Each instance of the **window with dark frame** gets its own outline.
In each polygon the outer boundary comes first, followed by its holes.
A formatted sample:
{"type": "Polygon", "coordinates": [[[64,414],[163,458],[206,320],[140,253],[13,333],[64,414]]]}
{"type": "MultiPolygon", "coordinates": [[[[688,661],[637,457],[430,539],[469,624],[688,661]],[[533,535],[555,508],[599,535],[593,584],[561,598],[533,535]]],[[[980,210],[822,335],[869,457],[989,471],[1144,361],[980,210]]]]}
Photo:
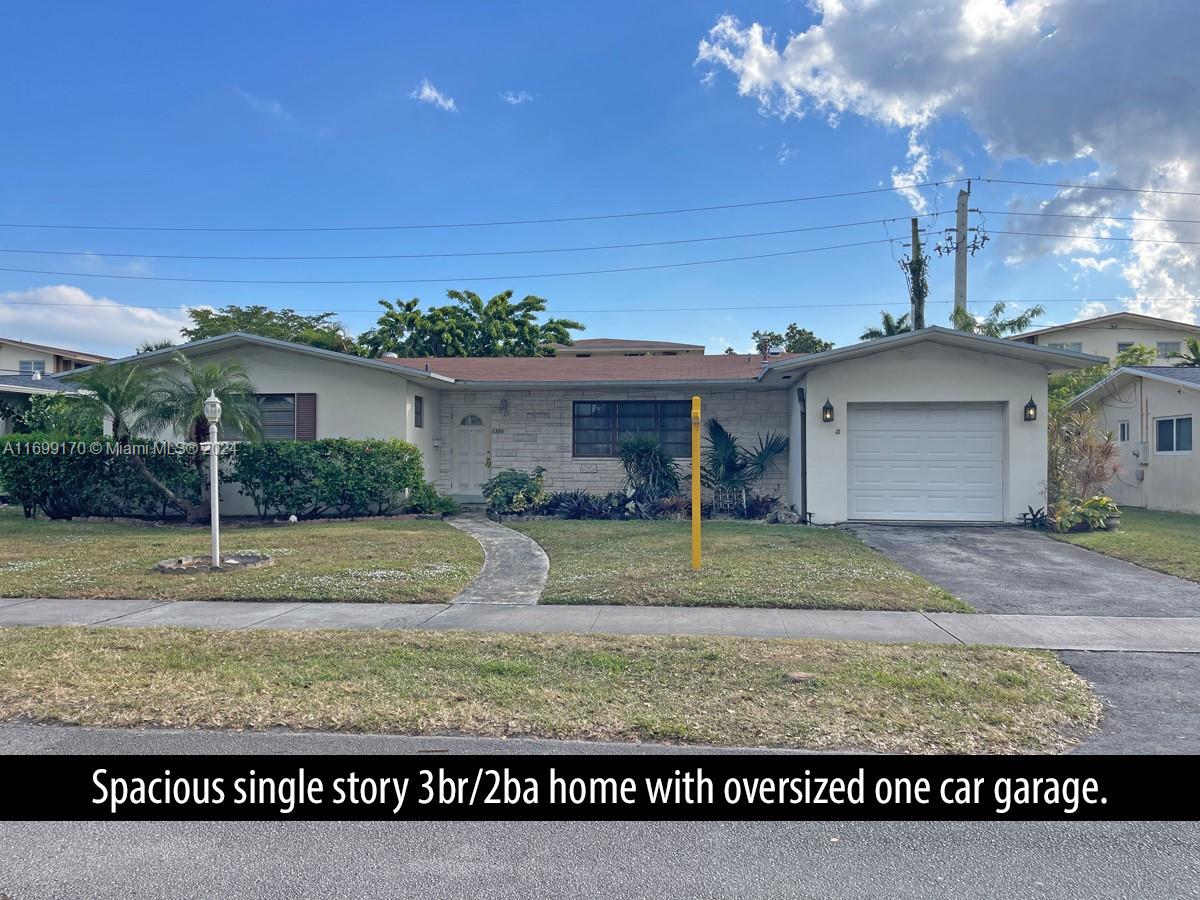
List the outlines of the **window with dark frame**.
{"type": "MultiPolygon", "coordinates": [[[[259,408],[260,427],[263,441],[293,440],[297,439],[296,394],[255,394],[255,400],[259,408]]],[[[246,440],[245,436],[230,424],[222,423],[221,430],[223,439],[231,441],[246,440]]]]}
{"type": "Polygon", "coordinates": [[[1157,453],[1190,453],[1192,449],[1192,416],[1174,417],[1156,419],[1155,423],[1156,431],[1155,449],[1157,453]]]}
{"type": "Polygon", "coordinates": [[[414,428],[424,428],[424,400],[422,396],[418,395],[414,395],[414,428]]]}
{"type": "Polygon", "coordinates": [[[674,457],[686,457],[690,455],[690,402],[686,400],[639,400],[635,401],[575,401],[573,405],[573,457],[618,457],[621,439],[628,435],[655,437],[667,453],[674,457]]]}
{"type": "Polygon", "coordinates": [[[1130,421],[1120,421],[1118,424],[1118,442],[1125,443],[1129,441],[1130,431],[1130,421]]]}
{"type": "Polygon", "coordinates": [[[19,360],[19,373],[22,375],[31,375],[37,373],[45,374],[46,368],[46,364],[44,360],[19,360]]]}

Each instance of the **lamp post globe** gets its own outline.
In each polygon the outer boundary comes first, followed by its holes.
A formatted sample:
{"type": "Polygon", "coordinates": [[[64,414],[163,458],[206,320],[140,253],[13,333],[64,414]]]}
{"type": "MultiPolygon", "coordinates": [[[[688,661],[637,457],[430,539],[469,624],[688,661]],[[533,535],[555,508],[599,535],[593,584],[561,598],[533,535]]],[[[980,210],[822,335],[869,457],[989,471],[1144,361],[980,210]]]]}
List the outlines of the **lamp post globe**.
{"type": "Polygon", "coordinates": [[[203,408],[205,417],[211,425],[216,425],[220,423],[222,406],[221,402],[216,396],[214,391],[210,391],[210,396],[204,401],[203,408]]]}

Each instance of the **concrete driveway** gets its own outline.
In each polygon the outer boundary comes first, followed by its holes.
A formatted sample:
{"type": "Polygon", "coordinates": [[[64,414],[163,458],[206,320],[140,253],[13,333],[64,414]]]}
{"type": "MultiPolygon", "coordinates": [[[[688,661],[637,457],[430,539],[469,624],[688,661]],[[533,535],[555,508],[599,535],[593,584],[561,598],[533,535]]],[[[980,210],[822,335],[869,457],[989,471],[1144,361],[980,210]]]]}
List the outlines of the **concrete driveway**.
{"type": "Polygon", "coordinates": [[[1156,572],[1062,542],[1028,529],[1012,527],[933,527],[862,525],[851,528],[861,539],[897,563],[939,585],[983,613],[1012,614],[1177,617],[1200,617],[1200,585],[1156,572]]]}

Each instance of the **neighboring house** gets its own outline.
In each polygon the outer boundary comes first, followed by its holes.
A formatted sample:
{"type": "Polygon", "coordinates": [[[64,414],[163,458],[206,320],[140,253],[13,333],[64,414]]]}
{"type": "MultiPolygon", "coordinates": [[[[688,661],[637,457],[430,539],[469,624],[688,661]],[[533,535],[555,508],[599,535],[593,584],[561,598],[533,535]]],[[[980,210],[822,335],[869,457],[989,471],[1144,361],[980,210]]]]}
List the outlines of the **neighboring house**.
{"type": "Polygon", "coordinates": [[[1200,337],[1200,326],[1128,312],[1113,314],[1040,329],[1013,336],[1009,340],[1103,356],[1111,361],[1119,352],[1139,343],[1157,351],[1157,358],[1165,363],[1175,354],[1182,352],[1188,337],[1200,337]]]}
{"type": "Polygon", "coordinates": [[[557,356],[587,357],[592,356],[656,356],[701,355],[705,353],[704,345],[657,341],[628,339],[595,338],[578,340],[570,345],[552,343],[545,346],[555,350],[557,356]]]}
{"type": "Polygon", "coordinates": [[[13,375],[31,375],[36,372],[46,375],[61,373],[107,360],[108,357],[36,344],[0,337],[0,376],[13,375]]]}
{"type": "Polygon", "coordinates": [[[1072,405],[1096,407],[1104,429],[1112,433],[1120,453],[1121,470],[1109,488],[1109,493],[1118,505],[1200,514],[1200,458],[1194,454],[1195,425],[1200,422],[1200,367],[1123,367],[1072,401],[1072,405]]]}
{"type": "Polygon", "coordinates": [[[15,408],[19,411],[31,396],[42,396],[77,392],[79,387],[52,376],[42,376],[39,371],[31,375],[0,374],[0,435],[9,434],[12,430],[12,420],[4,414],[11,408],[15,408]]]}
{"type": "Polygon", "coordinates": [[[704,418],[715,417],[748,446],[768,430],[789,435],[789,455],[758,487],[811,514],[819,524],[855,520],[1013,522],[1026,507],[1043,505],[1047,454],[1045,417],[1048,372],[1098,365],[1099,357],[931,327],[922,330],[814,354],[768,359],[746,355],[594,357],[367,359],[237,332],[127,359],[170,366],[170,355],[180,351],[199,361],[236,360],[244,364],[270,416],[267,438],[392,437],[413,441],[422,451],[427,477],[443,491],[465,499],[479,498],[480,483],[501,469],[545,467],[548,490],[579,489],[601,492],[621,487],[623,476],[616,452],[621,434],[631,431],[654,434],[687,469],[690,397],[700,395],[704,418]],[[1031,400],[1037,411],[1029,421],[1024,411],[1031,400]]]}

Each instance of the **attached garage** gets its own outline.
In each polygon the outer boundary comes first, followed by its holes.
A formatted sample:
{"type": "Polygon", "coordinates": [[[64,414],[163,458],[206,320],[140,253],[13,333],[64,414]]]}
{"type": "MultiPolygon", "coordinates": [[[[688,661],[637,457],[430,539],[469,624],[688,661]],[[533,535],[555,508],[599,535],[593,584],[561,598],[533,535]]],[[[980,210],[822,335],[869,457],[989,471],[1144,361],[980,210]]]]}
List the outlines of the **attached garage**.
{"type": "Polygon", "coordinates": [[[888,403],[880,404],[849,404],[847,420],[847,508],[849,520],[961,522],[999,522],[1004,520],[1004,405],[997,403],[888,403]]]}

